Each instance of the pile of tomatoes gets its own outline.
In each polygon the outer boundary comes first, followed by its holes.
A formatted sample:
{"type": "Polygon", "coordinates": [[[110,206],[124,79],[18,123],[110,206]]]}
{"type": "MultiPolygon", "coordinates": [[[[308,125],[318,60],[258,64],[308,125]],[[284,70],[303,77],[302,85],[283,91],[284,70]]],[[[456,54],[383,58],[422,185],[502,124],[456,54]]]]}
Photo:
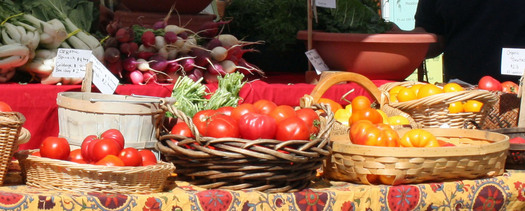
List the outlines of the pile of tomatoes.
{"type": "Polygon", "coordinates": [[[154,165],[157,163],[157,159],[154,153],[148,149],[143,149],[139,150],[132,147],[125,148],[125,141],[121,132],[116,129],[110,129],[103,132],[100,136],[90,135],[85,138],[80,148],[72,150],[70,145],[66,138],[50,136],[45,138],[39,147],[39,151],[35,151],[32,155],[45,157],[49,158],[69,161],[84,164],[90,164],[108,166],[143,166],[154,165]]]}
{"type": "Polygon", "coordinates": [[[490,76],[484,76],[479,80],[478,84],[478,88],[480,89],[492,91],[501,91],[505,93],[510,93],[517,94],[520,86],[512,81],[507,81],[501,82],[494,78],[490,76]]]}
{"type": "MultiPolygon", "coordinates": [[[[311,140],[319,131],[320,123],[320,119],[316,111],[310,108],[303,108],[297,109],[288,105],[278,105],[268,100],[262,99],[252,103],[244,103],[234,107],[227,106],[212,110],[203,110],[198,112],[192,117],[192,121],[201,136],[206,136],[218,138],[229,137],[253,140],[260,139],[274,139],[282,141],[293,140],[311,140]]],[[[188,137],[194,137],[187,124],[180,120],[171,130],[171,134],[176,134],[188,137]]]]}

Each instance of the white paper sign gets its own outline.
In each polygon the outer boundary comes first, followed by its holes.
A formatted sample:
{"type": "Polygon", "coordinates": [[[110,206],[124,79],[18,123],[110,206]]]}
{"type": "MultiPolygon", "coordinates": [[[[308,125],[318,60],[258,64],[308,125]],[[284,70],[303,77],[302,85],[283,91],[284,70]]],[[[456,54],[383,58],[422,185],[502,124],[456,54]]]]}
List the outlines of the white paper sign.
{"type": "Polygon", "coordinates": [[[92,55],[91,60],[93,63],[92,67],[93,73],[93,84],[98,88],[101,93],[106,94],[113,94],[115,91],[119,83],[119,80],[107,69],[105,65],[100,62],[94,55],[92,55]]]}
{"type": "Polygon", "coordinates": [[[55,67],[52,74],[53,77],[65,77],[80,78],[84,77],[87,63],[89,62],[92,54],[91,50],[74,49],[58,48],[57,55],[55,59],[55,67]]]}
{"type": "Polygon", "coordinates": [[[336,0],[315,0],[315,5],[318,7],[332,8],[336,8],[336,0]]]}
{"type": "Polygon", "coordinates": [[[316,71],[316,72],[318,75],[325,71],[329,70],[329,67],[326,65],[321,57],[315,49],[311,49],[305,53],[310,62],[316,71]]]}
{"type": "Polygon", "coordinates": [[[515,48],[503,48],[502,50],[501,67],[501,74],[510,75],[522,76],[525,70],[525,49],[515,48]]]}

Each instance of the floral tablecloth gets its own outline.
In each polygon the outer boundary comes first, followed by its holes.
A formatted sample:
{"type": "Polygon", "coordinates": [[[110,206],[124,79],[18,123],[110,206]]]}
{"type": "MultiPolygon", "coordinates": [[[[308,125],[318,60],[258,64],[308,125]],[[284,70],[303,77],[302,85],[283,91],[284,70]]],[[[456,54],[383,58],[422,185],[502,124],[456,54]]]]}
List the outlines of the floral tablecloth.
{"type": "Polygon", "coordinates": [[[177,210],[309,210],[313,211],[320,210],[525,210],[525,170],[510,170],[501,176],[474,180],[465,180],[435,183],[416,184],[395,186],[377,185],[362,185],[343,182],[329,181],[320,181],[301,191],[289,193],[267,193],[255,191],[233,191],[218,189],[207,190],[179,181],[165,192],[148,194],[109,194],[85,192],[66,192],[41,189],[18,184],[6,184],[0,188],[0,210],[7,210],[177,210]]]}

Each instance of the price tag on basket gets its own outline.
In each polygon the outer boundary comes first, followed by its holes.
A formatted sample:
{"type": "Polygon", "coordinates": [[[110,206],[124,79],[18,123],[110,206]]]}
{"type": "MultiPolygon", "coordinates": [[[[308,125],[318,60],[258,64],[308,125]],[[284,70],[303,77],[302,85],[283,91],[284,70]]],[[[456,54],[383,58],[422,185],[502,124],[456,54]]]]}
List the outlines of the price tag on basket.
{"type": "Polygon", "coordinates": [[[310,49],[312,50],[309,50],[305,53],[310,62],[316,71],[316,72],[319,76],[323,71],[328,71],[329,69],[321,57],[315,49],[310,49]]]}
{"type": "Polygon", "coordinates": [[[113,94],[115,91],[119,83],[119,80],[107,69],[105,65],[100,62],[94,55],[91,55],[92,67],[93,74],[92,75],[92,81],[95,86],[99,89],[101,93],[106,94],[113,94]]]}
{"type": "Polygon", "coordinates": [[[501,67],[501,74],[510,75],[521,76],[524,74],[525,64],[525,49],[515,48],[502,48],[501,67]]]}

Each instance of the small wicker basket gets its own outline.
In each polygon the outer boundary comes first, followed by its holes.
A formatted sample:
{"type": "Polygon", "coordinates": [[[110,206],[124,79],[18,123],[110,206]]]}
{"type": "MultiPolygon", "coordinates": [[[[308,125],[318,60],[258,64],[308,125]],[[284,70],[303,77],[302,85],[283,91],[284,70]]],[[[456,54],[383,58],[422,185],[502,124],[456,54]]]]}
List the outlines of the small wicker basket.
{"type": "MultiPolygon", "coordinates": [[[[466,138],[471,140],[474,144],[449,147],[432,147],[428,148],[410,147],[381,147],[352,144],[347,136],[332,137],[333,144],[332,149],[332,157],[324,171],[328,179],[347,181],[365,184],[369,184],[368,175],[389,176],[395,178],[391,185],[426,182],[428,181],[437,182],[448,180],[481,178],[501,175],[505,169],[505,161],[509,147],[508,136],[498,133],[480,130],[452,128],[424,128],[439,138],[466,138]],[[477,142],[489,142],[484,144],[475,144],[477,142]]],[[[397,130],[401,135],[410,129],[397,130]]]]}
{"type": "Polygon", "coordinates": [[[22,127],[25,121],[25,117],[21,113],[17,112],[0,112],[0,177],[0,185],[2,185],[4,181],[5,176],[7,172],[9,164],[14,154],[18,149],[18,145],[29,141],[30,135],[29,131],[22,127]]]}
{"type": "Polygon", "coordinates": [[[168,105],[168,110],[178,118],[187,123],[196,138],[190,138],[169,134],[160,136],[157,148],[166,160],[176,165],[177,180],[183,180],[204,188],[218,188],[234,190],[255,190],[273,193],[278,192],[290,192],[306,188],[316,176],[318,170],[329,155],[329,141],[328,137],[334,121],[332,112],[324,105],[312,105],[318,111],[323,109],[326,116],[320,116],[325,119],[316,138],[312,140],[299,140],[281,141],[270,139],[249,140],[240,138],[217,138],[201,136],[191,119],[172,105],[168,105]],[[170,140],[175,139],[177,143],[170,140]]]}
{"type": "MultiPolygon", "coordinates": [[[[452,92],[437,94],[423,98],[404,102],[392,102],[388,105],[397,108],[411,115],[414,120],[424,128],[433,127],[468,128],[483,128],[483,121],[497,100],[497,96],[492,92],[484,90],[475,89],[456,92],[452,92]],[[449,104],[458,101],[466,101],[469,100],[477,100],[483,103],[483,106],[480,112],[472,112],[450,113],[448,111],[449,104]]],[[[387,83],[379,87],[385,95],[389,96],[388,91],[392,88],[399,85],[399,86],[410,87],[416,84],[422,84],[421,82],[406,81],[402,82],[395,82],[387,83]]]]}
{"type": "MultiPolygon", "coordinates": [[[[510,169],[516,169],[525,170],[525,143],[510,143],[510,147],[509,147],[507,159],[505,168],[510,169]]],[[[487,131],[501,133],[507,135],[511,139],[516,137],[520,137],[525,138],[525,128],[521,127],[515,127],[511,128],[506,128],[492,129],[487,131]]]]}
{"type": "Polygon", "coordinates": [[[22,170],[22,175],[27,185],[37,187],[55,190],[72,191],[115,193],[126,193],[124,194],[138,193],[142,194],[149,193],[162,192],[168,178],[175,168],[171,163],[160,161],[155,165],[131,167],[132,166],[112,167],[88,164],[83,164],[31,155],[35,150],[24,150],[15,153],[16,158],[18,159],[22,170]]]}

